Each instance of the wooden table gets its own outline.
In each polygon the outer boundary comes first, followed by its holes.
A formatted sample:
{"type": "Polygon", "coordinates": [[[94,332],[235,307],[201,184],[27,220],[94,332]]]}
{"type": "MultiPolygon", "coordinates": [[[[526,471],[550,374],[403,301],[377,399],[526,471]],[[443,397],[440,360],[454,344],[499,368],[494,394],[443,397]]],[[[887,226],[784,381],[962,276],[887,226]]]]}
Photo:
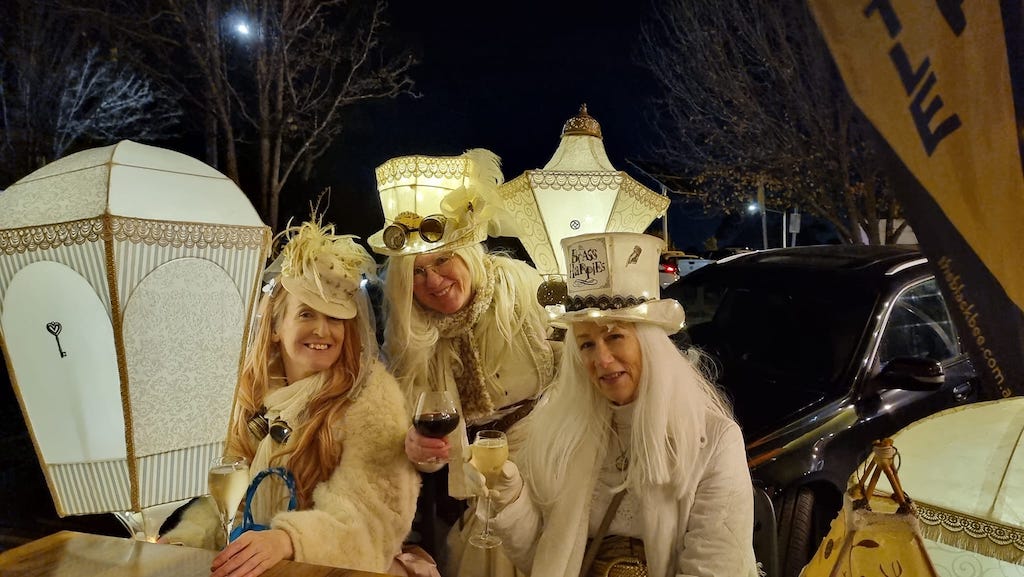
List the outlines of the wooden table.
{"type": "MultiPolygon", "coordinates": [[[[104,536],[68,531],[63,531],[0,553],[0,574],[4,577],[209,577],[210,565],[217,552],[201,549],[148,543],[126,538],[104,536]]],[[[263,574],[267,577],[381,577],[380,574],[287,561],[282,561],[263,574]]]]}

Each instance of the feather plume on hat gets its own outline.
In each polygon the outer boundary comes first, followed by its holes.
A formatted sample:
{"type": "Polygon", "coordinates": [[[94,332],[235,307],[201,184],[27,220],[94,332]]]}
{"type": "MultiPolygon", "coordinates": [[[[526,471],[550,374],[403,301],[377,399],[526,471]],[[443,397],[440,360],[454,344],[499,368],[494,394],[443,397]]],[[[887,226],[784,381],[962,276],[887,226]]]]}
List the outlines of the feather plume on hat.
{"type": "Polygon", "coordinates": [[[346,319],[356,315],[355,293],[359,290],[363,275],[372,280],[376,278],[376,262],[357,241],[355,235],[335,235],[333,224],[323,226],[318,219],[282,231],[278,236],[288,240],[274,264],[280,266],[279,278],[283,287],[304,303],[318,311],[332,317],[346,319]]]}
{"type": "Polygon", "coordinates": [[[466,151],[462,156],[468,160],[467,185],[452,191],[441,200],[440,206],[442,213],[451,221],[453,230],[460,230],[486,226],[486,235],[491,236],[502,236],[502,232],[511,230],[511,216],[504,208],[498,193],[498,188],[504,181],[500,166],[500,157],[486,149],[478,148],[466,151]]]}

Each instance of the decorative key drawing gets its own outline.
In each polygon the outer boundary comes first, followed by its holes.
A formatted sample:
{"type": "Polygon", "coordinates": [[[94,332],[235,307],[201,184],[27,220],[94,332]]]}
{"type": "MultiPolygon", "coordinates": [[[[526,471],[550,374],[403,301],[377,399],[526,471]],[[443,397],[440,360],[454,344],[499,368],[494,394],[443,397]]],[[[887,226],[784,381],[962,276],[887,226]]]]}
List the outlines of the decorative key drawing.
{"type": "Polygon", "coordinates": [[[62,329],[61,323],[54,321],[52,321],[46,324],[46,330],[55,337],[60,355],[62,358],[67,356],[67,353],[62,349],[59,338],[59,335],[62,329]]]}

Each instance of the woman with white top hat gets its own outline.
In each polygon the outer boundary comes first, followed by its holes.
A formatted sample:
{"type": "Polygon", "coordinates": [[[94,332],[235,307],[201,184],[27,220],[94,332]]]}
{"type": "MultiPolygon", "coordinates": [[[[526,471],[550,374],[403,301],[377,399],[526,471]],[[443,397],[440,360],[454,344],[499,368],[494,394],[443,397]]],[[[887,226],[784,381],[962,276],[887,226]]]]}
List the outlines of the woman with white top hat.
{"type": "MultiPolygon", "coordinates": [[[[668,337],[682,328],[685,313],[674,299],[658,300],[658,261],[662,240],[635,233],[609,233],[577,236],[562,241],[569,269],[567,311],[556,320],[568,328],[558,381],[546,400],[534,413],[519,465],[507,461],[489,491],[493,504],[492,530],[502,537],[507,554],[523,570],[535,575],[626,575],[726,577],[756,577],[752,545],[753,519],[752,489],[741,434],[723,397],[699,370],[695,356],[678,351],[668,337]]],[[[481,494],[488,494],[482,475],[468,462],[464,467],[468,484],[481,494]]]]}
{"type": "MultiPolygon", "coordinates": [[[[447,477],[447,495],[459,500],[473,496],[465,489],[461,467],[476,429],[498,429],[506,432],[514,460],[522,441],[522,419],[530,413],[540,395],[553,379],[555,363],[551,342],[547,340],[547,314],[535,297],[542,278],[535,269],[516,259],[487,252],[481,242],[500,233],[503,216],[496,190],[502,179],[498,158],[488,150],[476,149],[454,157],[403,157],[391,159],[376,170],[386,227],[368,240],[373,251],[388,256],[384,287],[386,318],[384,348],[389,367],[407,391],[411,405],[421,391],[446,390],[455,400],[462,418],[455,430],[444,439],[425,437],[410,427],[405,442],[406,454],[424,472],[437,471],[446,461],[457,463],[454,474],[447,477]]],[[[460,536],[451,535],[450,565],[458,565],[463,537],[472,531],[464,526],[460,536]]]]}

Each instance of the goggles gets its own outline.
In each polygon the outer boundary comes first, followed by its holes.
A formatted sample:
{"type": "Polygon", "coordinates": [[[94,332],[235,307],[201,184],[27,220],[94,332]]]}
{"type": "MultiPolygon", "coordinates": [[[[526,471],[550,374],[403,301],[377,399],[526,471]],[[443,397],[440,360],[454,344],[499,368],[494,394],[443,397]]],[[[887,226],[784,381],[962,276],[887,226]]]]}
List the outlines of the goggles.
{"type": "Polygon", "coordinates": [[[288,423],[280,419],[275,419],[273,423],[269,423],[265,415],[266,410],[265,407],[261,407],[261,411],[249,419],[247,423],[248,430],[260,441],[269,434],[274,441],[280,444],[286,443],[292,432],[292,430],[288,423]]]}
{"type": "Polygon", "coordinates": [[[441,240],[443,236],[447,219],[444,215],[438,214],[431,215],[421,218],[413,213],[402,213],[390,224],[383,229],[383,242],[390,250],[401,250],[407,243],[408,236],[416,232],[424,242],[435,243],[441,240]]]}

